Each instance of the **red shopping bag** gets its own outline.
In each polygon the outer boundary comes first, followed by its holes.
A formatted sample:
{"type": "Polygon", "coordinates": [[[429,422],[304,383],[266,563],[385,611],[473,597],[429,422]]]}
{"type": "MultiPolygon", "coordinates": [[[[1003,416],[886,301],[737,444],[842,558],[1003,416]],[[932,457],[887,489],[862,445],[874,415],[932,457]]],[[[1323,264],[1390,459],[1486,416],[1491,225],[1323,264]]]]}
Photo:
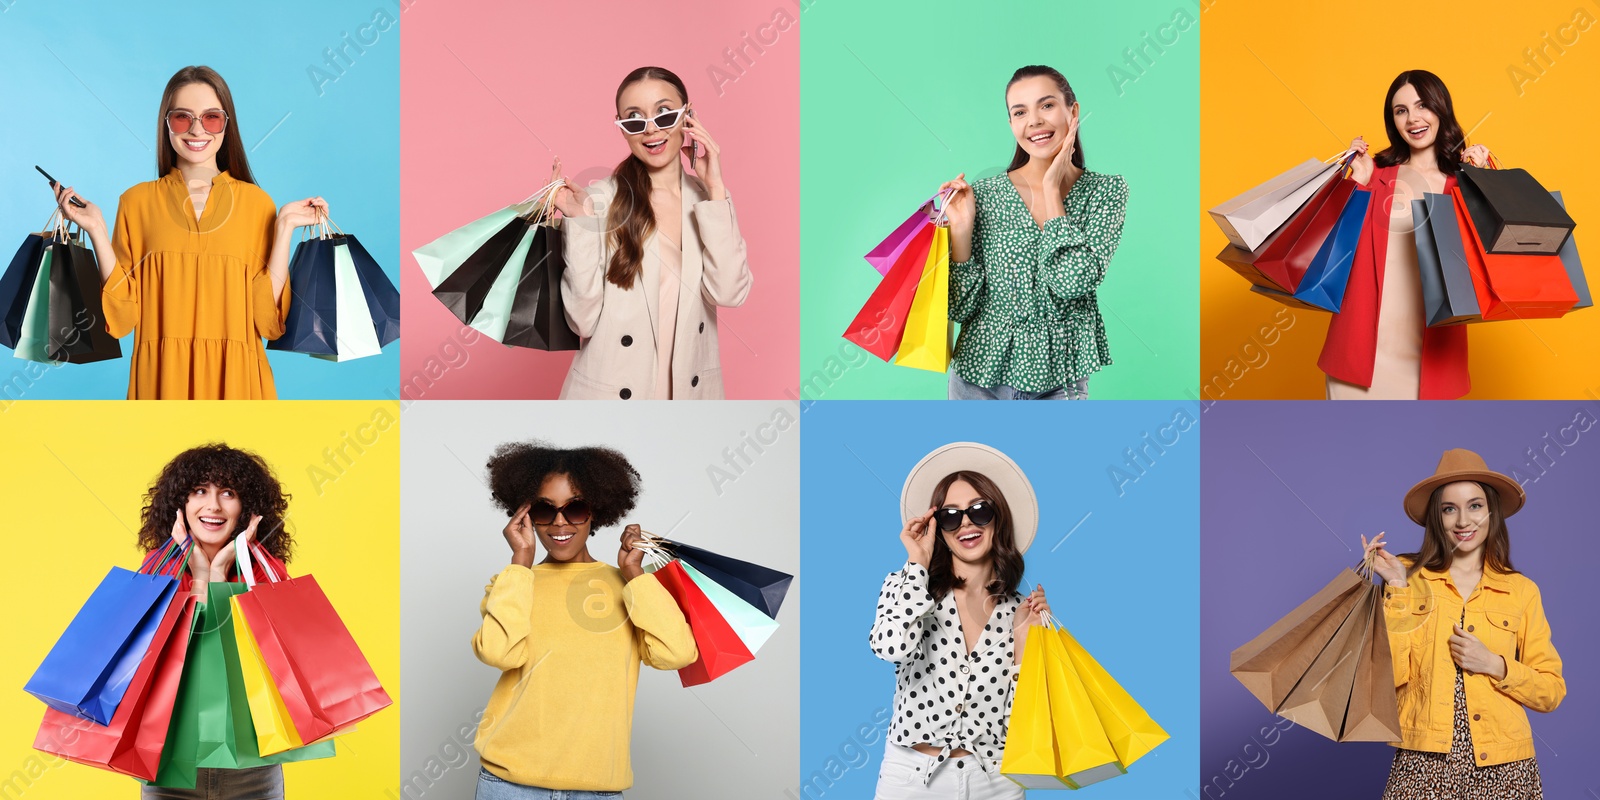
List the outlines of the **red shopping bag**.
{"type": "Polygon", "coordinates": [[[1463,241],[1463,248],[1483,320],[1561,318],[1577,304],[1578,297],[1560,255],[1494,254],[1487,252],[1467,211],[1459,186],[1452,188],[1453,205],[1463,241]]]}
{"type": "MultiPolygon", "coordinates": [[[[267,579],[236,598],[298,735],[305,742],[315,742],[368,717],[392,703],[354,639],[312,575],[280,580],[271,570],[264,571],[267,579]]],[[[267,554],[252,542],[258,560],[267,554]]],[[[250,569],[248,562],[241,562],[241,572],[250,569]]]]}
{"type": "Polygon", "coordinates": [[[1357,186],[1354,181],[1343,177],[1336,177],[1326,185],[1279,231],[1254,260],[1255,268],[1290,293],[1296,291],[1310,264],[1339,221],[1341,213],[1357,186]]]}
{"type": "Polygon", "coordinates": [[[910,309],[932,245],[934,226],[930,224],[922,227],[903,251],[842,336],[885,361],[890,361],[896,353],[903,337],[910,309]]]}
{"type": "Polygon", "coordinates": [[[697,660],[692,664],[678,670],[683,687],[706,683],[755,658],[731,626],[684,570],[679,562],[675,559],[653,573],[673,597],[684,614],[693,633],[699,652],[697,660]]]}
{"type": "Polygon", "coordinates": [[[195,610],[194,598],[186,592],[175,595],[168,604],[150,646],[141,661],[109,725],[103,725],[48,708],[35,739],[34,748],[76,762],[151,781],[156,779],[184,667],[195,610]]]}

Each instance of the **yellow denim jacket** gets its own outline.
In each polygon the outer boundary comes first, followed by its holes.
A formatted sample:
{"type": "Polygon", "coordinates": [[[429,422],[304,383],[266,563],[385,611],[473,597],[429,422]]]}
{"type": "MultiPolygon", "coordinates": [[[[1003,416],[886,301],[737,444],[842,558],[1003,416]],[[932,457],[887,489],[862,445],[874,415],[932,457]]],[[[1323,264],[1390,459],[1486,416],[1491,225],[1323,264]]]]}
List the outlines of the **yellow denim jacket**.
{"type": "Polygon", "coordinates": [[[1554,647],[1537,585],[1523,575],[1494,572],[1486,568],[1472,596],[1464,602],[1448,573],[1421,569],[1412,574],[1406,587],[1385,587],[1385,610],[1397,690],[1402,741],[1392,745],[1413,750],[1444,753],[1451,749],[1453,727],[1455,665],[1448,644],[1453,625],[1465,619],[1461,626],[1506,662],[1506,677],[1498,682],[1488,675],[1465,672],[1463,678],[1475,765],[1484,767],[1533,757],[1534,743],[1525,707],[1541,712],[1553,711],[1567,694],[1560,657],[1554,647]]]}

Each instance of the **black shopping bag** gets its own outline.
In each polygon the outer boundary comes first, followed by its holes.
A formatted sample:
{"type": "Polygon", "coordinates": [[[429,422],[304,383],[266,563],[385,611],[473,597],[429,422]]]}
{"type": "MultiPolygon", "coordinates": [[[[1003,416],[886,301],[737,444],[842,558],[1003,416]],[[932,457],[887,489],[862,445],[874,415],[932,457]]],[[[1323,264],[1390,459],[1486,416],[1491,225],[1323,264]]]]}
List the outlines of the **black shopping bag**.
{"type": "Polygon", "coordinates": [[[1458,183],[1468,212],[1487,252],[1491,254],[1557,254],[1576,225],[1559,202],[1524,169],[1484,169],[1463,164],[1458,174],[1458,183]]]}
{"type": "Polygon", "coordinates": [[[562,234],[558,228],[546,224],[534,227],[533,238],[525,259],[503,341],[507,345],[551,351],[570,351],[579,349],[580,339],[567,323],[560,287],[565,266],[562,245],[562,234]]]}
{"type": "Polygon", "coordinates": [[[488,293],[533,223],[524,217],[515,217],[474,252],[454,271],[434,288],[433,293],[463,324],[470,324],[481,309],[488,293]]]}

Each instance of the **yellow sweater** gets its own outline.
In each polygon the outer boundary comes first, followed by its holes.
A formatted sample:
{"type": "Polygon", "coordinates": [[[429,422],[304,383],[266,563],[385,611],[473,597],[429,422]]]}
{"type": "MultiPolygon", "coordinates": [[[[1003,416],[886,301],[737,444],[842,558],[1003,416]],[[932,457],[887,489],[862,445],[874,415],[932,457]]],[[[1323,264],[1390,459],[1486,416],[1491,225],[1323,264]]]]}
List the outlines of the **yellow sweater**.
{"type": "Polygon", "coordinates": [[[503,671],[486,707],[474,744],[485,770],[512,783],[558,790],[622,791],[633,785],[630,757],[631,722],[640,661],[662,670],[680,669],[699,657],[691,630],[672,597],[653,575],[644,575],[624,585],[620,571],[609,564],[596,562],[573,564],[539,564],[531,569],[512,564],[491,580],[481,605],[482,623],[472,643],[479,660],[503,671]]]}

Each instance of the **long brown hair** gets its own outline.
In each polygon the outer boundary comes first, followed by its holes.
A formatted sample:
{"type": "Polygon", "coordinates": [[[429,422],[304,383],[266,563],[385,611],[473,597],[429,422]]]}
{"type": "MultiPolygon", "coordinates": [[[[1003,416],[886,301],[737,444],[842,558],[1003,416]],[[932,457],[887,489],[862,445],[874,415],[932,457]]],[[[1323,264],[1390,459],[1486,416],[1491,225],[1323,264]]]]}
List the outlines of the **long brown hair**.
{"type": "Polygon", "coordinates": [[[1394,97],[1403,86],[1411,84],[1417,92],[1423,107],[1433,112],[1440,119],[1433,150],[1439,169],[1447,175],[1454,175],[1460,167],[1460,157],[1465,145],[1465,137],[1454,111],[1450,93],[1439,77],[1425,70],[1407,70],[1396,77],[1387,92],[1384,108],[1385,129],[1390,146],[1374,156],[1375,165],[1386,167],[1407,163],[1412,151],[1396,126],[1393,111],[1394,97]]]}
{"type": "Polygon", "coordinates": [[[219,443],[213,443],[192,448],[179,454],[166,464],[146,493],[138,536],[140,547],[147,552],[163,547],[169,541],[176,514],[185,510],[189,493],[195,488],[210,483],[233,490],[242,504],[238,532],[243,532],[251,514],[263,516],[257,528],[256,541],[271,555],[286,563],[290,560],[294,544],[292,535],[285,526],[289,496],[261,455],[219,443]]]}
{"type": "MultiPolygon", "coordinates": [[[[993,578],[985,590],[992,595],[1016,594],[1024,571],[1023,558],[1015,543],[1013,519],[1008,503],[997,485],[984,474],[963,470],[949,474],[937,484],[931,497],[931,507],[943,507],[949,488],[958,480],[968,483],[982,499],[995,505],[994,536],[990,554],[993,565],[993,578]]],[[[935,521],[929,521],[934,537],[929,569],[930,590],[937,603],[954,588],[963,586],[963,580],[953,574],[953,555],[935,521]]]]}
{"type": "MultiPolygon", "coordinates": [[[[643,242],[655,229],[655,216],[649,199],[650,181],[647,167],[631,153],[613,169],[612,176],[616,185],[616,191],[607,212],[610,244],[612,253],[606,275],[607,280],[624,289],[630,289],[642,271],[643,242]]],[[[669,83],[677,90],[684,104],[690,102],[684,83],[675,73],[662,67],[648,66],[636,69],[626,75],[617,89],[615,102],[620,103],[621,94],[629,86],[640,81],[654,79],[669,83]]]]}
{"type": "Polygon", "coordinates": [[[168,141],[167,114],[172,108],[177,91],[190,84],[203,83],[213,88],[227,117],[223,146],[217,156],[218,170],[226,171],[234,179],[254,184],[239,128],[233,98],[226,82],[216,71],[207,66],[188,66],[179,70],[170,78],[162,95],[157,122],[157,178],[165,176],[177,165],[177,154],[168,141]]]}
{"type": "MultiPolygon", "coordinates": [[[[1017,69],[1006,85],[1006,90],[1019,81],[1031,77],[1047,77],[1054,81],[1063,97],[1063,103],[1068,106],[1077,102],[1075,93],[1064,75],[1052,67],[1041,65],[1029,65],[1017,69]]],[[[1071,159],[1072,164],[1082,170],[1085,166],[1080,129],[1075,135],[1073,143],[1074,149],[1071,159]]],[[[1007,171],[1014,171],[1026,164],[1031,158],[1019,143],[1007,171]]]]}
{"type": "MultiPolygon", "coordinates": [[[[1432,491],[1425,514],[1425,532],[1420,551],[1401,555],[1411,561],[1407,576],[1422,568],[1442,573],[1449,568],[1455,548],[1442,520],[1441,497],[1445,486],[1441,486],[1432,491]]],[[[1501,505],[1497,490],[1492,486],[1478,482],[1484,492],[1490,515],[1490,522],[1484,543],[1484,569],[1505,573],[1518,573],[1511,563],[1508,529],[1501,512],[1501,505]]]]}

